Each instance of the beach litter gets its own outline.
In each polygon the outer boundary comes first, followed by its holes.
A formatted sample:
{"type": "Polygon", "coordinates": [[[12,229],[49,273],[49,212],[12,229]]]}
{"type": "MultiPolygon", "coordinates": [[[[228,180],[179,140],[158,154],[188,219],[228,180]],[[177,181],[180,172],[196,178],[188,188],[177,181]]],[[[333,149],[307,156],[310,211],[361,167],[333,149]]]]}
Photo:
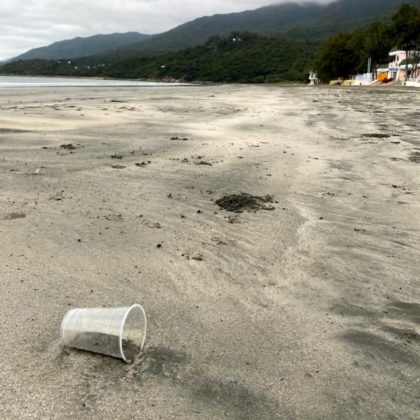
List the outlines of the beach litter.
{"type": "Polygon", "coordinates": [[[147,326],[147,321],[145,312],[142,306],[137,303],[129,307],[73,309],[67,312],[62,322],[60,332],[61,340],[64,345],[69,347],[101,354],[121,359],[127,363],[133,362],[143,349],[146,336],[147,326]]]}

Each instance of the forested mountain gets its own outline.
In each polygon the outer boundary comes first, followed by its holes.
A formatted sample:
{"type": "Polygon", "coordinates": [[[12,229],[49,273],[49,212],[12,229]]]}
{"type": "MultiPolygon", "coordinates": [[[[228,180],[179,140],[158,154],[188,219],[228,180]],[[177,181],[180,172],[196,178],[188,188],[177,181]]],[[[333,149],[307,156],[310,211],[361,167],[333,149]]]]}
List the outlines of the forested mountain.
{"type": "Polygon", "coordinates": [[[57,42],[45,47],[33,49],[19,56],[12,59],[12,61],[33,59],[37,58],[42,59],[70,59],[78,57],[83,57],[100,54],[126,44],[136,43],[140,43],[150,36],[135,32],[117,33],[105,35],[97,35],[83,38],[79,37],[69,40],[57,42]]]}
{"type": "Polygon", "coordinates": [[[212,16],[208,16],[199,18],[179,26],[167,32],[154,36],[146,42],[144,46],[137,44],[127,45],[118,49],[122,52],[134,51],[137,52],[158,52],[176,50],[202,44],[208,40],[210,36],[218,35],[222,36],[227,35],[233,31],[249,31],[263,35],[274,34],[281,32],[285,29],[289,29],[293,28],[296,22],[303,22],[318,14],[322,7],[316,4],[299,5],[292,3],[276,5],[261,8],[254,10],[228,14],[219,14],[212,16]]]}
{"type": "Polygon", "coordinates": [[[264,35],[279,35],[296,39],[302,39],[315,38],[322,39],[344,30],[351,29],[358,25],[364,24],[377,18],[381,18],[395,10],[399,5],[412,0],[339,0],[327,5],[309,2],[301,4],[289,3],[269,6],[250,11],[228,14],[216,15],[209,17],[203,17],[179,26],[167,32],[154,36],[142,43],[135,43],[118,48],[116,52],[123,54],[153,53],[176,50],[202,44],[210,37],[214,35],[227,35],[233,31],[248,31],[264,35]]]}
{"type": "Polygon", "coordinates": [[[156,56],[149,55],[120,59],[114,57],[100,56],[74,59],[69,62],[65,60],[43,60],[37,59],[12,62],[0,67],[0,74],[31,75],[58,75],[63,76],[102,77],[142,79],[169,80],[256,83],[290,81],[305,81],[305,73],[309,70],[314,53],[320,44],[306,41],[286,40],[276,37],[265,37],[250,33],[233,33],[225,37],[216,36],[212,37],[203,45],[190,48],[175,52],[163,53],[156,56]]]}
{"type": "Polygon", "coordinates": [[[120,60],[104,69],[104,75],[119,78],[123,77],[164,80],[171,80],[225,82],[258,83],[290,81],[304,81],[310,68],[314,52],[319,45],[313,42],[283,39],[276,37],[268,37],[246,32],[237,32],[225,37],[216,36],[212,37],[203,45],[155,56],[134,57],[130,59],[120,60]]]}

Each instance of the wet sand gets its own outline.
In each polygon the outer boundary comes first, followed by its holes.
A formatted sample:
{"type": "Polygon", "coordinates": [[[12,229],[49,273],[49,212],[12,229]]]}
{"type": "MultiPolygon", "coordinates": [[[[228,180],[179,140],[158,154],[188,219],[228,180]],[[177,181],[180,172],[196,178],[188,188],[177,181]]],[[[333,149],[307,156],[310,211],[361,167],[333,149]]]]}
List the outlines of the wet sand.
{"type": "Polygon", "coordinates": [[[211,86],[134,89],[0,89],[0,318],[2,339],[0,343],[0,417],[10,419],[42,418],[255,419],[414,419],[420,416],[420,257],[420,96],[417,90],[284,87],[211,86]],[[144,355],[131,366],[110,358],[60,347],[59,326],[67,309],[78,307],[125,306],[138,302],[144,305],[150,322],[144,355]],[[243,193],[261,197],[253,208],[232,212],[215,205],[224,196],[243,193]],[[267,195],[273,208],[264,209],[267,195]]]}

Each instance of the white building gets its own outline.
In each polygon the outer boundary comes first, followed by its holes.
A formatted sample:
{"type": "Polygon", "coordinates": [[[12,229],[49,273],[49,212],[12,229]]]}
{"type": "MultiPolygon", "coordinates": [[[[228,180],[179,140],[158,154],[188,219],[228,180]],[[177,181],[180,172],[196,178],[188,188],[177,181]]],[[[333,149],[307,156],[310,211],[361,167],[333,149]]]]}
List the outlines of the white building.
{"type": "Polygon", "coordinates": [[[406,51],[399,50],[397,51],[392,51],[389,55],[395,59],[389,63],[388,72],[388,78],[404,82],[407,80],[414,81],[420,81],[420,66],[413,63],[419,63],[420,51],[408,51],[408,56],[406,51]]]}

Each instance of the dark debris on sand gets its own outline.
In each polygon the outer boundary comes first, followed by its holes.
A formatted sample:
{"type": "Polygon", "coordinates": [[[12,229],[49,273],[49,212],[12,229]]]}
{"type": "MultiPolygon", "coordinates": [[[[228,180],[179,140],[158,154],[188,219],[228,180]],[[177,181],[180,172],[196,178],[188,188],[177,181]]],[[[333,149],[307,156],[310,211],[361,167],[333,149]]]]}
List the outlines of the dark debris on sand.
{"type": "Polygon", "coordinates": [[[179,140],[184,141],[188,141],[189,139],[185,137],[181,137],[176,136],[172,137],[169,139],[172,141],[179,140]]]}
{"type": "Polygon", "coordinates": [[[31,131],[19,129],[4,128],[0,128],[0,134],[4,134],[21,133],[26,133],[31,131]]]}
{"type": "Polygon", "coordinates": [[[18,213],[14,212],[6,215],[5,219],[8,220],[12,220],[21,219],[26,217],[26,214],[22,213],[18,213]]]}
{"type": "Polygon", "coordinates": [[[255,212],[259,210],[273,210],[276,208],[268,203],[273,203],[273,196],[269,195],[263,196],[255,196],[245,193],[226,195],[219,199],[215,202],[219,207],[225,210],[236,213],[241,213],[244,211],[251,211],[255,212]]]}
{"type": "Polygon", "coordinates": [[[67,144],[62,144],[60,147],[60,148],[68,150],[73,150],[77,149],[79,145],[75,145],[71,143],[67,144]]]}
{"type": "Polygon", "coordinates": [[[420,163],[420,152],[412,152],[409,157],[409,160],[412,162],[416,163],[420,163]]]}
{"type": "Polygon", "coordinates": [[[371,138],[376,138],[380,139],[385,138],[389,138],[392,136],[388,134],[378,133],[365,133],[367,134],[362,134],[362,137],[371,138]]]}

